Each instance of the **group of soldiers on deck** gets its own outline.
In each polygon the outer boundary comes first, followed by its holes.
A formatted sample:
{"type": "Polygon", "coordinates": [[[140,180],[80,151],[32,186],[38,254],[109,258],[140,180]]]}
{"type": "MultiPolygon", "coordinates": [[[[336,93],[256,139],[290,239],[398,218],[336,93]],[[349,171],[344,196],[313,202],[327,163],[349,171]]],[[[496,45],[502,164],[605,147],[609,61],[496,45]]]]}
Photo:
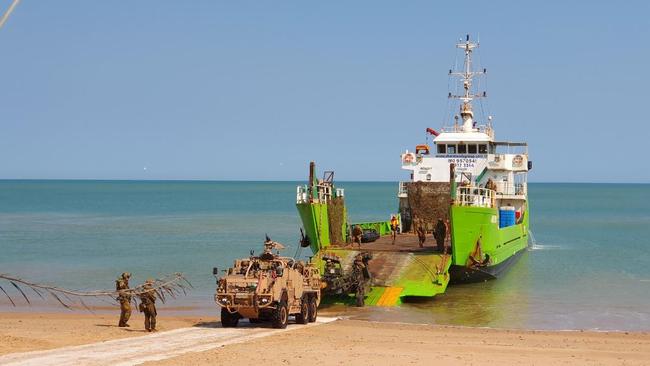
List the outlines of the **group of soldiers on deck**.
{"type": "MultiPolygon", "coordinates": [[[[139,309],[140,312],[144,313],[144,324],[146,331],[151,332],[156,331],[156,320],[157,312],[155,304],[156,300],[156,292],[153,287],[154,283],[153,279],[149,279],[144,283],[143,288],[145,291],[138,295],[140,300],[139,309]]],[[[121,311],[118,326],[121,327],[129,327],[128,322],[131,315],[131,305],[132,295],[128,290],[130,289],[129,285],[130,273],[124,272],[116,281],[116,290],[118,294],[117,300],[119,301],[121,311]]]]}
{"type": "MultiPolygon", "coordinates": [[[[442,253],[447,253],[448,249],[447,244],[450,240],[450,227],[449,220],[443,220],[442,218],[438,218],[432,230],[434,238],[436,242],[436,250],[442,253]]],[[[422,249],[426,240],[427,226],[427,221],[414,214],[412,222],[413,231],[417,234],[419,245],[422,249]]]]}
{"type": "MultiPolygon", "coordinates": [[[[436,250],[442,253],[448,253],[450,240],[450,224],[448,219],[443,221],[443,218],[438,218],[433,227],[432,233],[436,243],[436,250]]],[[[414,215],[412,220],[413,230],[418,236],[418,243],[420,248],[423,248],[426,241],[426,238],[428,226],[426,220],[414,215]]],[[[396,215],[392,215],[390,222],[392,244],[395,246],[397,235],[400,232],[399,221],[396,215]]],[[[363,230],[360,225],[354,225],[351,232],[352,236],[352,243],[357,244],[360,248],[362,242],[363,230]]]]}

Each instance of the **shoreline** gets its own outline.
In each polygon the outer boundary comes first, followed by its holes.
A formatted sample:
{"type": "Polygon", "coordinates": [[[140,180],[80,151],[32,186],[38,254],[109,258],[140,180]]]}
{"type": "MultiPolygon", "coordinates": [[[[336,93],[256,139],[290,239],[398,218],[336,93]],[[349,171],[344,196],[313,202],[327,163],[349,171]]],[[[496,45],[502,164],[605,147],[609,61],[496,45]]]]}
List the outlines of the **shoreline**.
{"type": "MultiPolygon", "coordinates": [[[[390,319],[382,320],[385,314],[378,312],[387,309],[400,309],[396,308],[385,308],[369,307],[359,308],[342,305],[328,305],[319,309],[319,313],[328,316],[340,317],[342,319],[372,323],[383,323],[401,325],[428,326],[445,327],[463,329],[514,331],[551,332],[580,332],[603,333],[643,334],[650,333],[650,329],[622,329],[574,328],[559,328],[551,327],[547,328],[467,325],[461,324],[425,322],[416,319],[412,321],[396,320],[400,316],[387,317],[390,319]]],[[[55,306],[47,306],[15,307],[0,309],[0,320],[9,317],[45,317],[49,319],[54,319],[58,316],[65,317],[76,317],[84,319],[88,317],[95,317],[99,319],[119,318],[119,305],[90,305],[86,308],[75,304],[69,309],[54,305],[55,306]]],[[[219,321],[219,308],[205,306],[176,304],[171,306],[158,306],[159,317],[173,319],[200,319],[214,321],[219,321]]],[[[141,314],[134,308],[130,319],[138,318],[141,314]]]]}

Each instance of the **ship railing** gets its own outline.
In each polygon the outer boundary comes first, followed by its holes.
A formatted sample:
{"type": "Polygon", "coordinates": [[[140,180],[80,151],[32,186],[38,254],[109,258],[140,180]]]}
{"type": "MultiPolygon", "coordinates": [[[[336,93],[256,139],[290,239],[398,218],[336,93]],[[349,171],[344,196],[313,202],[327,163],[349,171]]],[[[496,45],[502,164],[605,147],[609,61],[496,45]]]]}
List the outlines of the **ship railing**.
{"type": "Polygon", "coordinates": [[[514,183],[508,182],[496,182],[497,195],[518,196],[527,196],[527,184],[524,182],[518,182],[514,183]]]}
{"type": "Polygon", "coordinates": [[[400,198],[404,198],[408,196],[407,182],[399,182],[398,193],[398,197],[400,198]]]}
{"type": "Polygon", "coordinates": [[[335,188],[335,195],[332,194],[333,190],[333,186],[330,184],[319,184],[315,186],[316,190],[315,198],[311,199],[309,192],[309,188],[305,185],[297,186],[296,193],[296,202],[300,204],[301,203],[326,203],[330,201],[334,197],[344,197],[344,189],[340,188],[335,188]]]}
{"type": "MultiPolygon", "coordinates": [[[[481,132],[486,134],[489,136],[493,137],[494,135],[494,131],[491,125],[481,124],[474,126],[472,133],[473,132],[481,132]]],[[[453,133],[464,132],[463,126],[461,125],[454,125],[450,126],[445,126],[441,128],[441,132],[453,133]]]]}
{"type": "Polygon", "coordinates": [[[473,186],[463,186],[457,188],[456,197],[454,204],[460,206],[486,207],[491,208],[496,206],[495,199],[495,191],[490,189],[473,186]]]}
{"type": "Polygon", "coordinates": [[[299,204],[303,203],[307,203],[310,201],[309,198],[308,189],[306,185],[302,185],[304,186],[297,186],[296,195],[296,202],[299,204]]]}
{"type": "Polygon", "coordinates": [[[330,184],[319,184],[316,186],[317,190],[317,201],[320,203],[326,203],[331,200],[332,196],[332,185],[330,184]]]}

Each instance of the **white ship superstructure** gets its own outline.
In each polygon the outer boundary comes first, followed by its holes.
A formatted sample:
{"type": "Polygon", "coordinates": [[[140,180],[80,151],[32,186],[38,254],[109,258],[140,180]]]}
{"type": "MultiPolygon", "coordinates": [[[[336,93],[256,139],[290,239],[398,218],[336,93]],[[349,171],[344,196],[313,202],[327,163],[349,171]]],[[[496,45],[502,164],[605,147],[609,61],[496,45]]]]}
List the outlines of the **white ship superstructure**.
{"type": "MultiPolygon", "coordinates": [[[[433,147],[427,144],[417,145],[415,151],[406,151],[401,155],[402,169],[410,171],[410,182],[450,183],[450,163],[455,165],[455,179],[459,187],[489,188],[494,192],[484,192],[499,201],[489,200],[491,205],[509,205],[521,210],[525,204],[527,193],[527,172],[533,167],[528,158],[527,143],[496,141],[491,116],[487,116],[486,123],[481,124],[475,119],[472,101],[487,96],[486,92],[476,92],[473,83],[476,77],[485,75],[488,70],[473,71],[472,53],[479,45],[470,41],[468,35],[466,40],[456,45],[465,52],[463,70],[459,72],[449,71],[450,77],[458,78],[463,91],[457,95],[450,92],[448,96],[451,101],[458,101],[458,113],[453,116],[453,124],[442,128],[439,132],[428,128],[427,133],[433,136],[433,147]]],[[[400,182],[399,192],[401,212],[408,205],[407,182],[400,182]]],[[[486,201],[477,197],[476,202],[486,201]]]]}

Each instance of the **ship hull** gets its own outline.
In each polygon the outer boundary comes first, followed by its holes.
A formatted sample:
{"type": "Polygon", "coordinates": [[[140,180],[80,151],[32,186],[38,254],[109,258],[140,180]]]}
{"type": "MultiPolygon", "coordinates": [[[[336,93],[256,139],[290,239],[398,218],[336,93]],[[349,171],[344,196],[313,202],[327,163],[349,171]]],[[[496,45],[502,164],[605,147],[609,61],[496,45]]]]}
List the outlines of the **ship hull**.
{"type": "Polygon", "coordinates": [[[528,211],[525,211],[519,223],[508,227],[498,227],[498,210],[491,208],[452,206],[450,211],[451,215],[453,262],[450,270],[451,284],[479,282],[497,278],[503,275],[507,270],[520,256],[528,246],[528,211]]]}
{"type": "Polygon", "coordinates": [[[464,266],[452,265],[448,271],[451,277],[450,284],[462,284],[482,282],[499,278],[505,274],[508,270],[518,259],[525,250],[521,250],[509,257],[504,261],[496,265],[479,268],[471,268],[464,266]]]}

